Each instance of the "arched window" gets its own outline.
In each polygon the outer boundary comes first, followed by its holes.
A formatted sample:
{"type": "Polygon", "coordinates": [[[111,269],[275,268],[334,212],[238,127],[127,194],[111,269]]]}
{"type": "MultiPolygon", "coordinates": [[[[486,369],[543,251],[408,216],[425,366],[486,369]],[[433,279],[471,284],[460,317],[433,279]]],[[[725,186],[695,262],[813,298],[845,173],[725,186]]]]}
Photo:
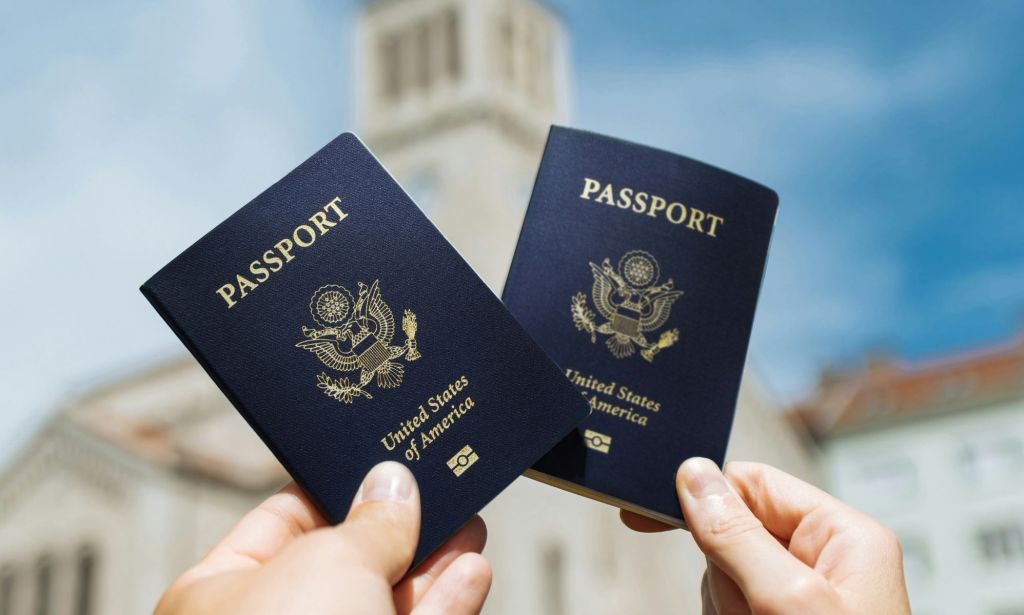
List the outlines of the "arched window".
{"type": "Polygon", "coordinates": [[[431,88],[433,81],[433,59],[430,24],[426,20],[422,20],[412,27],[411,32],[415,66],[414,73],[415,84],[420,91],[426,91],[431,88]]]}
{"type": "Polygon", "coordinates": [[[398,99],[401,93],[402,80],[400,63],[401,59],[400,39],[396,33],[388,33],[381,37],[379,45],[379,69],[381,76],[381,98],[387,101],[392,102],[398,99]]]}
{"type": "Polygon", "coordinates": [[[74,611],[74,615],[92,615],[95,611],[94,605],[95,597],[95,589],[97,570],[97,557],[96,550],[89,544],[79,549],[77,554],[75,575],[76,577],[74,611]]]}
{"type": "Polygon", "coordinates": [[[15,573],[13,568],[6,566],[0,569],[0,615],[13,615],[15,583],[15,573]]]}
{"type": "Polygon", "coordinates": [[[516,83],[516,35],[514,17],[510,11],[501,17],[498,23],[498,45],[497,54],[499,65],[499,71],[508,83],[516,83]]]}
{"type": "Polygon", "coordinates": [[[51,558],[47,555],[40,557],[37,563],[35,573],[35,607],[34,611],[35,615],[51,615],[52,607],[53,564],[51,558]]]}
{"type": "Polygon", "coordinates": [[[461,35],[459,25],[459,16],[455,9],[448,9],[443,14],[442,20],[444,35],[443,34],[444,46],[444,64],[445,72],[452,81],[459,79],[461,69],[461,46],[460,39],[461,35]]]}
{"type": "Polygon", "coordinates": [[[561,544],[554,543],[546,545],[542,550],[540,566],[542,587],[541,598],[543,602],[542,612],[546,615],[558,615],[565,612],[567,606],[565,580],[565,561],[564,550],[561,544]]]}

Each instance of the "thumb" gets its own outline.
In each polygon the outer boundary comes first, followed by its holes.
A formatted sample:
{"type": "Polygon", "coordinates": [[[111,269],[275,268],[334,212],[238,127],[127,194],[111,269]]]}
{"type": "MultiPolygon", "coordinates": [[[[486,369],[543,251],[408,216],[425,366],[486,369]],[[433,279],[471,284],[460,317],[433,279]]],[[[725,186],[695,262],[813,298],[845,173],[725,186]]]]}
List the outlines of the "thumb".
{"type": "Polygon", "coordinates": [[[737,583],[752,606],[765,597],[785,593],[787,589],[804,588],[821,580],[820,576],[790,554],[754,515],[744,502],[731,488],[715,463],[706,458],[691,458],[682,464],[677,472],[676,485],[685,519],[698,545],[708,558],[737,583]]]}
{"type": "Polygon", "coordinates": [[[397,462],[389,461],[378,464],[369,471],[357,493],[345,522],[334,529],[342,535],[364,567],[385,579],[393,585],[402,578],[412,561],[418,540],[420,525],[420,500],[415,478],[405,466],[397,462]]]}

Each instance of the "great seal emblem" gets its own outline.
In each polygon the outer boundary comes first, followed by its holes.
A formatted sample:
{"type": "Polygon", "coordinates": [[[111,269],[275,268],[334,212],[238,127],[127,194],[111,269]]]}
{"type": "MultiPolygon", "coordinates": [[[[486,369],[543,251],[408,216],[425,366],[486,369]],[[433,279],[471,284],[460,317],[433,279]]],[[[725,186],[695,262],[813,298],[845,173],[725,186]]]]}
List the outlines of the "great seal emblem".
{"type": "Polygon", "coordinates": [[[360,396],[373,399],[366,387],[375,379],[378,387],[382,389],[399,387],[404,377],[404,366],[396,360],[404,356],[406,361],[415,361],[421,357],[415,338],[417,327],[416,315],[408,308],[403,312],[402,327],[407,339],[403,345],[396,346],[390,345],[396,331],[394,316],[381,295],[378,279],[369,286],[359,281],[356,297],[345,286],[330,284],[320,287],[310,299],[309,310],[313,320],[319,328],[301,327],[305,338],[294,346],[313,353],[325,367],[338,372],[358,372],[358,378],[352,382],[347,376],[333,378],[323,371],[317,376],[317,386],[333,399],[348,404],[360,396]]]}
{"type": "Polygon", "coordinates": [[[675,328],[662,332],[657,342],[649,342],[643,334],[654,332],[665,324],[670,315],[672,306],[684,291],[674,290],[674,282],[670,277],[666,282],[659,284],[661,273],[657,260],[647,251],[633,250],[625,253],[620,259],[617,268],[613,268],[608,257],[599,265],[589,262],[593,277],[592,300],[597,312],[608,321],[597,326],[595,313],[588,305],[586,293],[580,292],[573,296],[571,303],[572,319],[577,329],[590,335],[591,342],[596,343],[598,333],[609,336],[605,343],[612,355],[619,359],[634,355],[635,347],[641,348],[640,355],[650,363],[661,350],[672,346],[679,339],[679,331],[675,328]]]}

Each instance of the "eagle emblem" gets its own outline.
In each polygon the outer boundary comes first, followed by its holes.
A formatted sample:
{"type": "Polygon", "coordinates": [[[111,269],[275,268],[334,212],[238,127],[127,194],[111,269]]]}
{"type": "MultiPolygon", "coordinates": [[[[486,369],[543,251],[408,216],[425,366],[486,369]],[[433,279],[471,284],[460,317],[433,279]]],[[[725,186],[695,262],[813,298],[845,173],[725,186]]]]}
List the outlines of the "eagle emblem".
{"type": "Polygon", "coordinates": [[[607,321],[599,325],[596,321],[597,314],[589,308],[586,293],[578,292],[571,300],[572,319],[577,329],[589,335],[592,343],[596,343],[597,334],[608,335],[605,344],[613,356],[620,359],[632,356],[639,346],[641,356],[650,363],[660,351],[672,346],[679,339],[679,331],[675,328],[662,332],[656,342],[649,342],[644,334],[652,333],[664,325],[669,317],[672,306],[684,292],[675,289],[671,278],[659,285],[660,268],[655,258],[644,250],[631,250],[621,257],[615,269],[606,257],[600,265],[589,262],[593,275],[592,297],[594,308],[607,321]]]}
{"type": "Polygon", "coordinates": [[[416,344],[417,319],[414,313],[406,308],[402,320],[402,329],[406,337],[404,345],[390,345],[396,332],[395,320],[391,309],[381,296],[379,280],[375,280],[370,286],[358,281],[358,291],[355,298],[345,286],[331,284],[320,287],[313,295],[309,304],[309,311],[318,328],[301,327],[304,338],[295,345],[312,353],[325,367],[337,372],[359,372],[352,380],[347,376],[333,378],[325,372],[319,373],[317,386],[333,399],[348,404],[360,396],[372,399],[372,394],[365,389],[375,380],[377,387],[383,389],[399,387],[404,377],[404,366],[396,360],[404,356],[406,361],[415,361],[421,357],[416,344]]]}

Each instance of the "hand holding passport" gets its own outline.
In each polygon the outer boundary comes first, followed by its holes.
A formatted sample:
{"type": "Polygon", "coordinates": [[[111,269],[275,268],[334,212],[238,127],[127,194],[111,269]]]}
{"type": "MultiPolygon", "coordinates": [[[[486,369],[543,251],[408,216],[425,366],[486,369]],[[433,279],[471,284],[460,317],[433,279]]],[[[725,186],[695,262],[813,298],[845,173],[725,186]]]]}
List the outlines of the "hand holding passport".
{"type": "Polygon", "coordinates": [[[749,181],[680,156],[574,130],[553,127],[504,292],[505,308],[355,136],[344,133],[195,243],[143,285],[142,292],[294,478],[329,524],[345,519],[366,471],[382,460],[404,463],[417,479],[423,518],[413,565],[423,561],[521,473],[674,525],[684,524],[672,480],[680,460],[698,454],[722,463],[776,207],[775,193],[749,181]]]}

